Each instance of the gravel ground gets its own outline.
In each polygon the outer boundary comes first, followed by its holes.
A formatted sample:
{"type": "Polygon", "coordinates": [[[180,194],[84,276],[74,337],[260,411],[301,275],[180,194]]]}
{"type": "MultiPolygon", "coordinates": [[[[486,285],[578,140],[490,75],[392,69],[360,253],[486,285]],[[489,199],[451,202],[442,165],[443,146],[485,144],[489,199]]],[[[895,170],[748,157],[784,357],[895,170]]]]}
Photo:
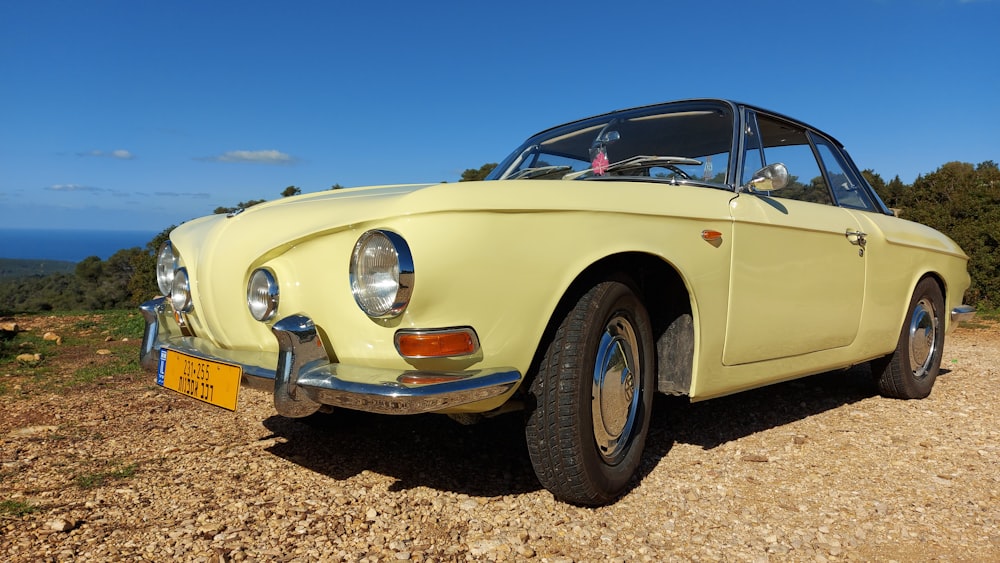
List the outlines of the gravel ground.
{"type": "MultiPolygon", "coordinates": [[[[268,395],[244,389],[236,414],[205,405],[153,385],[150,375],[136,372],[106,376],[94,383],[57,392],[26,391],[29,381],[10,373],[1,375],[0,474],[0,561],[182,560],[187,561],[382,561],[525,560],[550,561],[1000,561],[1000,369],[1000,326],[962,328],[948,337],[943,372],[930,398],[920,401],[885,400],[876,395],[865,368],[822,375],[703,403],[658,397],[646,455],[633,488],[614,505],[592,510],[559,503],[537,483],[528,460],[519,416],[513,414],[464,427],[442,416],[392,417],[342,411],[301,421],[276,417],[268,395]]],[[[138,353],[135,341],[103,344],[111,354],[64,346],[49,366],[94,363],[138,353]]],[[[52,319],[28,321],[28,328],[40,333],[52,319]]]]}

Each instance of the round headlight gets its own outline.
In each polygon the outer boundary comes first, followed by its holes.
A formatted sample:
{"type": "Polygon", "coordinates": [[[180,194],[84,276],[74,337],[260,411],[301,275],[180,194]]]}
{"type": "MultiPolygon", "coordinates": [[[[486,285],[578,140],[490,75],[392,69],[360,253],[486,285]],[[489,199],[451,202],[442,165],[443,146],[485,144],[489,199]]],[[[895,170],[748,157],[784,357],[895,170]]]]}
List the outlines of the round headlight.
{"type": "Polygon", "coordinates": [[[172,243],[167,240],[160,248],[157,256],[156,273],[156,277],[159,289],[162,295],[166,296],[170,295],[175,272],[178,266],[178,260],[173,250],[172,243]]]}
{"type": "Polygon", "coordinates": [[[247,289],[247,302],[251,315],[258,321],[267,321],[274,317],[277,310],[279,298],[279,289],[273,274],[265,269],[256,269],[250,277],[247,289]]]}
{"type": "Polygon", "coordinates": [[[363,234],[356,243],[351,259],[350,268],[350,279],[353,296],[361,309],[371,318],[391,318],[400,315],[409,303],[414,281],[414,271],[412,258],[408,245],[402,237],[395,233],[383,230],[372,230],[363,234]]]}
{"type": "Polygon", "coordinates": [[[192,311],[192,303],[190,283],[188,274],[186,268],[178,268],[173,275],[173,280],[170,293],[169,292],[171,303],[175,311],[185,313],[192,311]]]}

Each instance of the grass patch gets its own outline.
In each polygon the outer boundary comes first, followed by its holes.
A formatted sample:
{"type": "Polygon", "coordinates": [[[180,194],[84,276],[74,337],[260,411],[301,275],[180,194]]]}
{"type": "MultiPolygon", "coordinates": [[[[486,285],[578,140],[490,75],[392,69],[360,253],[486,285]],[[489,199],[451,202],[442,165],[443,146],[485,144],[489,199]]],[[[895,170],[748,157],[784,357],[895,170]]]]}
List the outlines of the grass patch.
{"type": "Polygon", "coordinates": [[[114,481],[123,480],[134,476],[138,468],[138,463],[131,463],[123,466],[118,462],[116,467],[103,471],[90,472],[77,475],[74,479],[74,483],[79,487],[83,489],[90,489],[103,486],[110,481],[114,481]]]}
{"type": "Polygon", "coordinates": [[[76,321],[71,327],[74,330],[82,331],[87,330],[91,330],[96,328],[100,326],[96,319],[91,318],[87,318],[76,321]]]}
{"type": "Polygon", "coordinates": [[[1000,308],[980,305],[976,307],[976,313],[974,317],[971,321],[967,321],[960,324],[960,328],[966,328],[975,330],[980,329],[988,329],[994,327],[997,322],[1000,322],[1000,308]]]}
{"type": "Polygon", "coordinates": [[[0,502],[0,514],[9,516],[20,517],[35,511],[36,507],[26,502],[14,500],[5,500],[0,502]]]}
{"type": "Polygon", "coordinates": [[[991,321],[1000,321],[1000,308],[993,308],[989,309],[977,310],[976,318],[979,319],[991,321]]]}
{"type": "Polygon", "coordinates": [[[13,361],[16,356],[20,354],[31,353],[41,353],[43,357],[54,349],[55,345],[52,341],[45,341],[41,336],[28,331],[23,331],[10,338],[4,339],[0,344],[0,361],[13,361]]]}
{"type": "Polygon", "coordinates": [[[143,335],[145,327],[145,321],[141,314],[135,310],[115,310],[104,313],[104,319],[106,327],[109,331],[110,336],[116,339],[129,338],[130,340],[141,339],[143,335]]]}
{"type": "MultiPolygon", "coordinates": [[[[25,331],[19,333],[15,336],[0,343],[0,366],[6,375],[17,377],[26,378],[35,382],[42,381],[52,369],[47,365],[47,360],[54,356],[58,347],[54,342],[44,340],[41,335],[25,331]],[[17,356],[23,354],[41,354],[41,361],[30,363],[23,363],[16,360],[17,356]]],[[[5,382],[0,387],[0,395],[4,395],[11,391],[10,386],[5,382]]]]}
{"type": "Polygon", "coordinates": [[[17,356],[17,348],[16,337],[12,337],[10,338],[6,338],[0,339],[0,361],[6,361],[17,356]]]}
{"type": "Polygon", "coordinates": [[[6,332],[0,344],[0,368],[3,374],[11,376],[0,381],[0,396],[29,395],[38,392],[62,392],[77,386],[96,383],[103,384],[105,380],[123,377],[130,378],[141,371],[137,353],[128,346],[119,346],[108,341],[119,342],[126,339],[134,343],[141,340],[145,325],[142,315],[135,309],[96,311],[63,311],[50,315],[41,323],[35,322],[33,330],[23,330],[15,335],[6,332]],[[19,354],[40,354],[41,360],[36,363],[26,363],[15,360],[19,354]],[[62,345],[43,338],[49,328],[39,329],[39,325],[49,327],[62,338],[62,345]],[[103,348],[111,349],[114,353],[109,356],[94,356],[95,351],[103,348]]]}
{"type": "Polygon", "coordinates": [[[130,354],[123,356],[117,354],[112,356],[110,360],[96,365],[90,365],[79,368],[74,371],[72,376],[63,386],[68,387],[85,384],[90,384],[105,378],[114,377],[127,373],[134,373],[140,369],[138,354],[130,354]]]}

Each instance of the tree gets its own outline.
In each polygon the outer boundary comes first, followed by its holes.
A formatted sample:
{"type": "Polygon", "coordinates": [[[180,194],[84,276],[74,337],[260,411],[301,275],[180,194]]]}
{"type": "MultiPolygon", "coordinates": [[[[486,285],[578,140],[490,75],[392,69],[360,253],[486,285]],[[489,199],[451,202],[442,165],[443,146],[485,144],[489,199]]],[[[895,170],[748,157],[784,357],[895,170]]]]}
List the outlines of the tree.
{"type": "Polygon", "coordinates": [[[335,183],[328,189],[333,190],[344,189],[345,187],[338,183],[335,183]]]}
{"type": "Polygon", "coordinates": [[[498,164],[496,163],[483,164],[479,169],[467,169],[463,172],[459,181],[461,182],[470,181],[476,181],[485,179],[489,174],[498,164]]]}
{"type": "Polygon", "coordinates": [[[281,193],[281,197],[288,197],[302,194],[302,190],[298,187],[294,186],[287,186],[281,193]]]}
{"type": "Polygon", "coordinates": [[[83,281],[89,283],[95,283],[103,276],[103,263],[99,256],[89,256],[77,264],[75,270],[75,275],[83,281]]]}
{"type": "Polygon", "coordinates": [[[972,282],[966,297],[967,303],[988,309],[1000,305],[1000,170],[993,161],[987,161],[975,166],[969,163],[955,162],[946,163],[930,174],[918,176],[913,185],[898,189],[898,198],[890,205],[899,209],[901,217],[931,226],[954,239],[970,257],[969,270],[972,282]]]}
{"type": "Polygon", "coordinates": [[[239,202],[235,207],[218,207],[212,212],[215,214],[226,214],[234,212],[241,209],[246,209],[255,205],[266,202],[268,200],[261,199],[256,200],[249,200],[245,202],[239,202]]]}

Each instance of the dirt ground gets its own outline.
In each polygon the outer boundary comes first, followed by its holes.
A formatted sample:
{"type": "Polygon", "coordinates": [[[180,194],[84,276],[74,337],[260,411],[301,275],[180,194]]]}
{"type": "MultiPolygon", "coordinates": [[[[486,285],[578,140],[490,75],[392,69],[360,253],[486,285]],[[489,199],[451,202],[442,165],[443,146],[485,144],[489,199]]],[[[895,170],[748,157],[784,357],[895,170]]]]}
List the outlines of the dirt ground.
{"type": "Polygon", "coordinates": [[[658,397],[644,461],[630,491],[612,506],[590,509],[558,503],[535,479],[523,441],[522,419],[515,414],[464,427],[443,416],[392,417],[342,411],[298,421],[277,417],[267,394],[243,389],[236,413],[205,405],[155,385],[152,376],[125,362],[138,353],[138,341],[104,341],[99,327],[78,330],[80,319],[34,317],[17,319],[32,335],[58,331],[65,339],[34,369],[10,361],[0,367],[0,560],[9,561],[455,561],[460,560],[615,561],[1000,561],[1000,326],[982,321],[948,335],[941,375],[930,398],[917,402],[878,397],[866,368],[821,375],[703,403],[658,397]],[[78,383],[81,366],[91,375],[78,383]]]}

